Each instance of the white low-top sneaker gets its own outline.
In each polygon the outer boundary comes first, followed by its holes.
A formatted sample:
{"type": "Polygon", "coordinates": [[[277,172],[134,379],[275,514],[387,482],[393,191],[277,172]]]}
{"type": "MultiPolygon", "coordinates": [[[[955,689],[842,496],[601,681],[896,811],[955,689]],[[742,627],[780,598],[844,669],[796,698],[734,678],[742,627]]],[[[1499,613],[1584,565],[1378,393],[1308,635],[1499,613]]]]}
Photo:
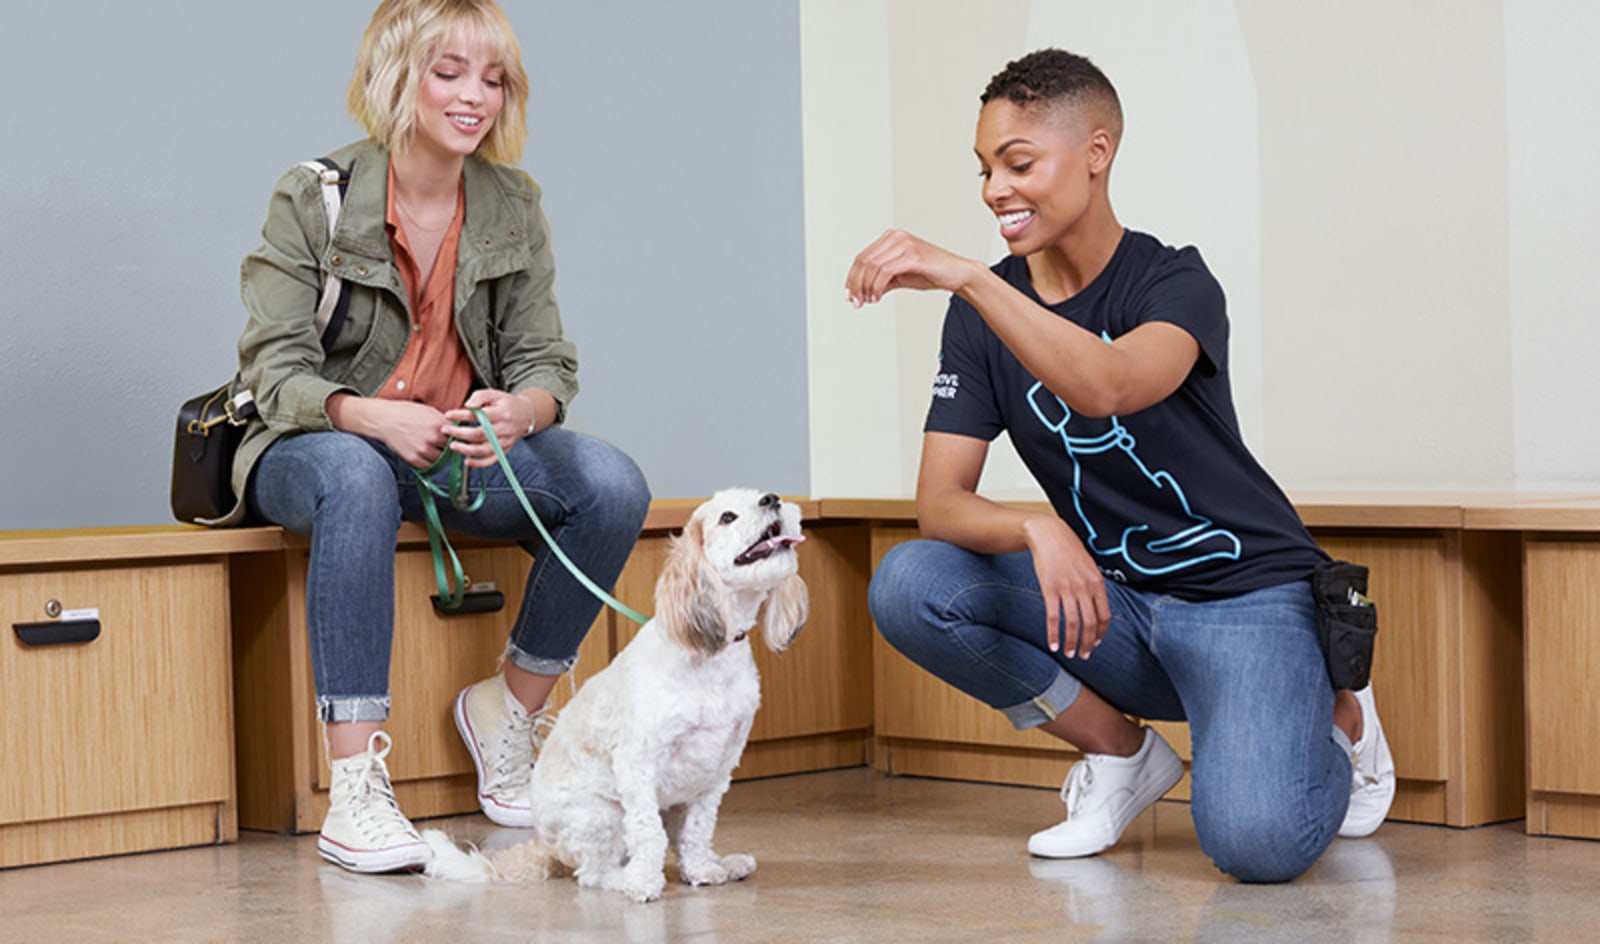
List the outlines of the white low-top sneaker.
{"type": "Polygon", "coordinates": [[[1179,781],[1184,773],[1183,761],[1153,728],[1146,728],[1144,743],[1135,755],[1128,757],[1089,753],[1069,771],[1060,793],[1068,811],[1066,821],[1029,837],[1028,852],[1043,858],[1072,858],[1094,855],[1114,845],[1131,822],[1179,781]]]}
{"type": "Polygon", "coordinates": [[[1346,838],[1361,838],[1371,835],[1386,818],[1396,793],[1396,768],[1376,710],[1371,684],[1354,693],[1361,710],[1363,725],[1362,736],[1352,749],[1352,786],[1348,809],[1337,835],[1346,838]]]}
{"type": "Polygon", "coordinates": [[[319,835],[318,851],[326,859],[353,872],[374,873],[414,869],[426,865],[432,854],[411,823],[401,812],[395,799],[385,761],[393,743],[385,732],[377,731],[369,738],[367,751],[350,757],[331,760],[330,808],[319,835]]]}
{"type": "Polygon", "coordinates": [[[553,723],[547,711],[532,713],[526,710],[509,691],[501,675],[497,674],[460,691],[453,712],[457,728],[470,753],[478,775],[478,798],[484,814],[501,827],[528,828],[534,824],[529,800],[529,788],[533,765],[546,733],[553,723]]]}

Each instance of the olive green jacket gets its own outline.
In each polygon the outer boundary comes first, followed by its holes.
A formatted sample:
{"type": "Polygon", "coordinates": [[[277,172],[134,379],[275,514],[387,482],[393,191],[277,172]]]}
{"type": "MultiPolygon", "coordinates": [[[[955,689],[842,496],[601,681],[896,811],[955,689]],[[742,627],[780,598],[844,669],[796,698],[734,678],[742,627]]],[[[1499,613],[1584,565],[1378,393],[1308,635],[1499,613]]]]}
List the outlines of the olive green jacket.
{"type": "MultiPolygon", "coordinates": [[[[242,261],[241,293],[250,318],[239,342],[240,369],[234,388],[251,390],[260,414],[247,430],[233,465],[234,510],[209,524],[235,525],[245,518],[242,496],[255,462],[276,438],[298,432],[333,429],[325,404],[335,391],[375,396],[397,366],[410,334],[409,300],[386,233],[388,153],[373,142],[364,140],[329,155],[350,174],[334,237],[329,241],[320,177],[305,167],[292,168],[276,183],[259,247],[242,261]],[[328,270],[340,275],[349,301],[347,320],[325,354],[312,318],[328,270]]],[[[471,156],[464,167],[465,217],[459,245],[453,304],[457,331],[480,383],[511,392],[540,387],[555,396],[561,417],[578,390],[576,347],[564,337],[553,289],[555,271],[548,224],[540,207],[540,191],[526,173],[471,156]]]]}

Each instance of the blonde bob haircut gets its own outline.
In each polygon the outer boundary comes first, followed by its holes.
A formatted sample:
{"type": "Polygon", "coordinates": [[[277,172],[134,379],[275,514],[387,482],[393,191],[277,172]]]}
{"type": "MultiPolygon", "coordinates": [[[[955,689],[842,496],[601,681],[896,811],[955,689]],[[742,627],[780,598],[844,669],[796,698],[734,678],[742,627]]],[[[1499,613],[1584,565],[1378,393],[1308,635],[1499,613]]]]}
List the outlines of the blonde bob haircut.
{"type": "Polygon", "coordinates": [[[521,61],[520,48],[503,10],[492,0],[382,0],[363,37],[357,63],[346,97],[350,112],[374,140],[391,151],[404,149],[416,131],[420,84],[448,42],[458,39],[480,45],[502,71],[504,101],[501,111],[477,151],[493,163],[514,164],[520,161],[527,135],[525,113],[529,82],[521,61]]]}

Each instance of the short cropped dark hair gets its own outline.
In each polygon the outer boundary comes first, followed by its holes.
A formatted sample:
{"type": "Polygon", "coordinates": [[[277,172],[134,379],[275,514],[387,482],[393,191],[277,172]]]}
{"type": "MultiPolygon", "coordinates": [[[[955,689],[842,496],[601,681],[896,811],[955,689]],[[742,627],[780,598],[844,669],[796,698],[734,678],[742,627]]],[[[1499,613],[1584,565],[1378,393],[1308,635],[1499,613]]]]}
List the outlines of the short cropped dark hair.
{"type": "Polygon", "coordinates": [[[1098,108],[1114,139],[1119,139],[1122,131],[1122,111],[1116,90],[1104,73],[1087,58],[1057,48],[1046,48],[1035,51],[1008,63],[1004,69],[993,77],[980,97],[982,106],[1001,98],[1024,108],[1039,105],[1066,104],[1075,106],[1090,105],[1098,108]]]}

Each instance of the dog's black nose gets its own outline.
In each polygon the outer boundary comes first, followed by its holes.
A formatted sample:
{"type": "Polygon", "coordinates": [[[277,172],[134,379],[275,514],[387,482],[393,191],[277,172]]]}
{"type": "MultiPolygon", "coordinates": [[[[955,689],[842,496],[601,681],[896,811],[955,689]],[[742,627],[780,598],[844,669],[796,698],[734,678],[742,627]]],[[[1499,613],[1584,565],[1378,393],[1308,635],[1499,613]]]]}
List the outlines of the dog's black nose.
{"type": "Polygon", "coordinates": [[[781,501],[780,497],[776,494],[772,493],[767,493],[762,496],[759,501],[759,505],[763,508],[771,508],[777,506],[781,501]]]}

